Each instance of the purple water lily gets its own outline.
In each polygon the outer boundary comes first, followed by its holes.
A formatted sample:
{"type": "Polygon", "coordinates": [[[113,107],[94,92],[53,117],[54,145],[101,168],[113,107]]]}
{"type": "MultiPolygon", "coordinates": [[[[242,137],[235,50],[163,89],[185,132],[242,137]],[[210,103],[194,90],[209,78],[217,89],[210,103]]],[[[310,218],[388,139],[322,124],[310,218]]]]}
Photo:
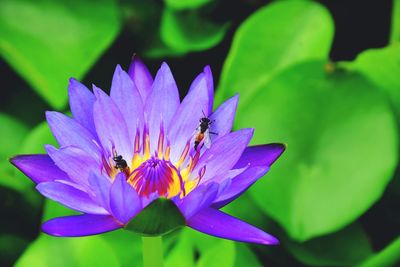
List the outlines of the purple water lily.
{"type": "Polygon", "coordinates": [[[59,112],[46,112],[47,121],[60,147],[45,146],[47,154],[21,155],[12,158],[11,162],[37,184],[37,190],[45,196],[83,214],[57,218],[45,222],[42,227],[43,231],[50,235],[67,237],[93,235],[125,227],[147,207],[160,198],[170,200],[184,217],[184,224],[203,233],[232,240],[270,245],[279,243],[276,238],[253,226],[218,210],[235,199],[267,172],[275,160],[283,153],[285,146],[281,144],[271,144],[248,147],[254,129],[242,129],[231,132],[239,96],[231,97],[213,112],[212,108],[214,91],[211,71],[208,67],[194,80],[186,97],[180,102],[177,86],[167,64],[163,63],[154,80],[148,70],[141,61],[134,59],[127,74],[117,65],[112,81],[110,95],[93,85],[93,93],[76,80],[71,79],[69,85],[69,100],[73,119],[59,112]]]}

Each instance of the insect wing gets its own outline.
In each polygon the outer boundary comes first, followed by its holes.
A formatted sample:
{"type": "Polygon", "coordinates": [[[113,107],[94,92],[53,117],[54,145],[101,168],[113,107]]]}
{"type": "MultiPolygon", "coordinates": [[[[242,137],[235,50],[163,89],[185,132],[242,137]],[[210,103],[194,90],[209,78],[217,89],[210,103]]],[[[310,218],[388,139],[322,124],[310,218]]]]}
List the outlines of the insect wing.
{"type": "Polygon", "coordinates": [[[209,149],[211,145],[211,142],[209,129],[207,129],[204,133],[204,144],[207,149],[209,149]]]}

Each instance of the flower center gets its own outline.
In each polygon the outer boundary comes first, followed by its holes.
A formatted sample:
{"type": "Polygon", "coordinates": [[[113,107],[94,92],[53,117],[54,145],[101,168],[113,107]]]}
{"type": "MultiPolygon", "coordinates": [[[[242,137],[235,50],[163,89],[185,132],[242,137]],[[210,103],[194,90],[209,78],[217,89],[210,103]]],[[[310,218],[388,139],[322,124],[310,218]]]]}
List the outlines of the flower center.
{"type": "Polygon", "coordinates": [[[181,177],[177,169],[168,161],[154,157],[151,158],[142,163],[138,168],[133,171],[128,180],[128,181],[136,190],[140,196],[145,196],[147,197],[151,194],[157,192],[159,196],[164,196],[170,198],[180,193],[183,189],[183,182],[181,177]]]}

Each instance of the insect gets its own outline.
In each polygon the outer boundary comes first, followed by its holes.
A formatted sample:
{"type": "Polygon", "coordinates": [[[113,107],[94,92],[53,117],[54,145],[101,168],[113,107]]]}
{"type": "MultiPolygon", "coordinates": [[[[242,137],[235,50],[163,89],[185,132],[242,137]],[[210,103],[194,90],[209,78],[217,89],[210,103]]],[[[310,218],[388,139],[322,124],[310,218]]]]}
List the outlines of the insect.
{"type": "Polygon", "coordinates": [[[122,155],[118,155],[116,151],[114,151],[114,154],[113,159],[115,163],[115,168],[116,168],[128,175],[130,171],[126,161],[123,159],[122,155]]]}
{"type": "Polygon", "coordinates": [[[196,151],[200,143],[204,140],[204,144],[208,149],[211,145],[210,134],[216,134],[214,135],[218,134],[210,131],[210,128],[211,124],[215,121],[211,121],[203,112],[203,116],[199,121],[200,123],[196,130],[197,130],[195,137],[194,143],[194,147],[196,151]]]}

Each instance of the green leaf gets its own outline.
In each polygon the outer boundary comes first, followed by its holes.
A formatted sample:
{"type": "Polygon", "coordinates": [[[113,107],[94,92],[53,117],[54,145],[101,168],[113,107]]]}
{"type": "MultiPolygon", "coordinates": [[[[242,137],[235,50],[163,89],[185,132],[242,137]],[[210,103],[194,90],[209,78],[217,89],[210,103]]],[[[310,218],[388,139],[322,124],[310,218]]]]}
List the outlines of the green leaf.
{"type": "Polygon", "coordinates": [[[2,57],[52,106],[59,109],[65,106],[67,99],[67,86],[69,77],[82,78],[118,34],[120,28],[118,8],[114,0],[102,0],[94,2],[86,0],[82,1],[75,0],[71,1],[63,0],[59,1],[41,0],[32,2],[28,0],[5,0],[0,2],[0,52],[2,57]]]}
{"type": "Polygon", "coordinates": [[[165,8],[163,12],[160,31],[162,40],[169,48],[182,54],[189,52],[206,50],[216,45],[222,40],[229,25],[224,23],[220,25],[212,22],[208,19],[201,16],[199,12],[193,11],[177,12],[167,8],[165,8]]]}
{"type": "Polygon", "coordinates": [[[17,154],[20,147],[22,141],[28,133],[28,129],[23,123],[16,119],[6,114],[0,113],[0,126],[1,124],[0,133],[0,185],[8,187],[20,192],[21,192],[30,187],[31,183],[27,180],[23,180],[15,179],[14,167],[10,163],[8,159],[17,154]]]}
{"type": "Polygon", "coordinates": [[[367,235],[359,224],[352,224],[344,229],[333,234],[313,239],[303,243],[299,243],[291,241],[285,242],[292,255],[300,261],[308,266],[355,266],[368,257],[373,253],[373,251],[367,235]]]}
{"type": "Polygon", "coordinates": [[[390,43],[400,42],[400,0],[393,0],[392,11],[391,31],[390,38],[390,43]]]}
{"type": "Polygon", "coordinates": [[[260,86],[257,95],[243,108],[244,112],[237,114],[237,128],[252,127],[256,128],[253,143],[262,143],[283,142],[288,144],[288,148],[266,176],[250,189],[251,195],[265,212],[282,225],[291,237],[298,241],[305,241],[318,236],[334,232],[352,222],[381,197],[386,186],[392,177],[397,161],[398,146],[396,120],[387,99],[375,86],[362,76],[354,73],[336,72],[330,74],[325,72],[323,62],[314,61],[296,65],[282,72],[269,82],[260,86]]]}
{"type": "Polygon", "coordinates": [[[235,245],[233,241],[221,239],[217,241],[211,246],[207,247],[203,252],[196,266],[199,267],[234,267],[236,254],[235,251],[235,245]]]}
{"type": "Polygon", "coordinates": [[[256,256],[246,244],[237,243],[236,246],[236,253],[235,262],[234,266],[237,267],[247,266],[256,267],[261,267],[263,266],[259,261],[256,256]]]}
{"type": "Polygon", "coordinates": [[[33,266],[38,267],[51,267],[55,266],[60,267],[68,267],[72,266],[83,267],[96,267],[100,266],[117,267],[121,266],[111,246],[106,243],[100,236],[96,236],[75,238],[57,238],[41,234],[38,239],[32,243],[17,262],[15,266],[18,267],[29,267],[33,266]]]}
{"type": "Polygon", "coordinates": [[[395,238],[390,244],[381,251],[380,252],[373,255],[361,264],[358,266],[363,267],[373,267],[377,266],[382,267],[386,267],[397,266],[396,263],[400,262],[400,237],[395,238]]]}
{"type": "Polygon", "coordinates": [[[185,219],[175,204],[171,200],[159,198],[151,203],[145,208],[128,223],[125,227],[125,229],[144,235],[149,236],[154,236],[163,235],[172,231],[185,225],[185,219]]]}
{"type": "Polygon", "coordinates": [[[239,91],[241,98],[239,108],[242,107],[256,95],[257,90],[278,72],[292,64],[309,59],[327,59],[334,32],[333,21],[328,11],[321,5],[312,1],[277,1],[260,9],[249,17],[239,28],[235,34],[233,42],[227,58],[224,64],[216,102],[220,102],[239,91]]]}
{"type": "Polygon", "coordinates": [[[169,7],[173,9],[179,10],[190,9],[195,9],[200,7],[212,1],[213,0],[164,0],[165,4],[169,7]]]}
{"type": "Polygon", "coordinates": [[[26,154],[45,153],[44,145],[46,144],[50,144],[55,146],[58,144],[57,143],[51,132],[51,131],[46,121],[44,121],[36,126],[35,128],[30,131],[30,132],[23,141],[19,153],[22,154],[26,154]]]}
{"type": "Polygon", "coordinates": [[[350,63],[345,63],[344,66],[351,70],[355,70],[361,72],[383,90],[385,91],[393,102],[394,106],[400,115],[400,80],[399,76],[400,70],[400,43],[399,43],[380,49],[370,49],[365,51],[358,55],[355,61],[350,63]]]}
{"type": "Polygon", "coordinates": [[[7,234],[0,234],[0,254],[1,256],[0,261],[0,265],[3,266],[12,266],[15,261],[16,261],[18,257],[28,245],[28,241],[23,239],[23,238],[13,235],[7,234]]]}
{"type": "Polygon", "coordinates": [[[23,123],[12,117],[6,114],[0,113],[0,123],[1,127],[0,134],[0,156],[2,160],[11,156],[18,151],[18,149],[23,139],[28,133],[28,129],[23,123]]]}

